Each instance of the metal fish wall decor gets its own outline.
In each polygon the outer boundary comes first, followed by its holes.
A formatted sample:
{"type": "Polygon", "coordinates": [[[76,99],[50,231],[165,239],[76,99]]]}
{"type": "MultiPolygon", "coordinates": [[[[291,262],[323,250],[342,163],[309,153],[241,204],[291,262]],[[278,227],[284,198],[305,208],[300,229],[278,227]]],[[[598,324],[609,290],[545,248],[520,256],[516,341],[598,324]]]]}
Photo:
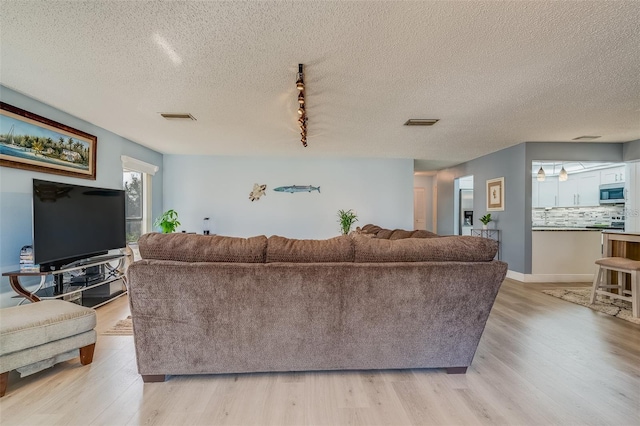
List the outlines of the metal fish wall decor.
{"type": "Polygon", "coordinates": [[[279,192],[286,192],[290,193],[303,192],[311,192],[315,190],[319,193],[320,193],[320,186],[315,187],[310,185],[305,186],[301,186],[293,185],[292,186],[288,186],[278,187],[274,189],[274,191],[279,192]]]}

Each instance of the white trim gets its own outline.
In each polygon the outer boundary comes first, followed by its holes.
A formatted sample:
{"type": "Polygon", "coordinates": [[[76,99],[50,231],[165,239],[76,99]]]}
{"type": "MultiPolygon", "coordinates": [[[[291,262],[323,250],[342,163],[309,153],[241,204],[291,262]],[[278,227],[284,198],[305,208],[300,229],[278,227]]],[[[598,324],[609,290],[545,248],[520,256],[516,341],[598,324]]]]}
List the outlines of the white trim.
{"type": "Polygon", "coordinates": [[[122,154],[121,159],[123,168],[129,170],[136,171],[148,174],[152,176],[159,170],[159,166],[154,165],[122,154]]]}
{"type": "Polygon", "coordinates": [[[152,195],[152,176],[145,174],[143,177],[143,223],[142,232],[145,233],[151,232],[153,230],[152,225],[152,219],[151,215],[152,209],[151,199],[152,195]]]}
{"type": "Polygon", "coordinates": [[[508,270],[506,276],[508,278],[518,281],[522,282],[526,282],[525,279],[525,274],[524,274],[510,270],[508,270]]]}
{"type": "Polygon", "coordinates": [[[507,278],[526,283],[552,283],[556,282],[560,283],[581,282],[593,282],[594,274],[524,274],[509,270],[507,272],[507,278]]]}

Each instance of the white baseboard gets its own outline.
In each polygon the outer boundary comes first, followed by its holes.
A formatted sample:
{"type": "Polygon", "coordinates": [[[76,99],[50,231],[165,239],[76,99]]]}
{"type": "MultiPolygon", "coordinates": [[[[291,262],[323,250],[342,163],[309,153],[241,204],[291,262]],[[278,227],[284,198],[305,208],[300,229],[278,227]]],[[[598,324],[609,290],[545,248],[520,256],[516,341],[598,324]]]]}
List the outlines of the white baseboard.
{"type": "Polygon", "coordinates": [[[522,282],[526,282],[525,279],[525,274],[524,274],[510,270],[508,270],[506,276],[507,278],[522,282]]]}
{"type": "Polygon", "coordinates": [[[507,272],[507,278],[526,283],[533,282],[547,283],[552,282],[564,283],[569,282],[593,282],[594,274],[524,274],[509,270],[507,272]]]}

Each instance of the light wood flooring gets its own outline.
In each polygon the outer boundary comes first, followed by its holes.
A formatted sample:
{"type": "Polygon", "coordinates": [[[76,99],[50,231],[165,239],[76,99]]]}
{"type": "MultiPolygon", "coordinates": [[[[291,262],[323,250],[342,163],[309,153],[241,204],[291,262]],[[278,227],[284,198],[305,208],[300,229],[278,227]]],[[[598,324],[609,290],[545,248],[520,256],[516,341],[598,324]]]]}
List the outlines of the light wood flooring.
{"type": "MultiPolygon", "coordinates": [[[[37,374],[21,380],[15,373],[10,374],[8,392],[0,401],[0,425],[8,425],[322,425],[464,425],[471,424],[548,425],[573,424],[600,425],[640,425],[640,326],[540,293],[540,289],[554,286],[539,284],[523,284],[507,280],[502,286],[474,360],[466,375],[448,375],[441,370],[372,371],[190,376],[173,376],[167,382],[144,384],[137,373],[132,336],[99,336],[93,364],[83,367],[74,359],[37,374]]],[[[98,309],[98,334],[129,314],[126,296],[98,309]]]]}

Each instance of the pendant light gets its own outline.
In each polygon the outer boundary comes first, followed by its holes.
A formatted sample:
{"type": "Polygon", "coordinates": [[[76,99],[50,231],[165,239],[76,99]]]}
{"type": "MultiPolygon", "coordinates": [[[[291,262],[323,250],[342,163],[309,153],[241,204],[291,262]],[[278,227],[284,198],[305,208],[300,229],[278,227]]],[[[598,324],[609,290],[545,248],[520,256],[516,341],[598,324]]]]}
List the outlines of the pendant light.
{"type": "Polygon", "coordinates": [[[542,167],[543,166],[541,166],[537,174],[537,181],[545,181],[546,177],[546,175],[542,167]]]}
{"type": "Polygon", "coordinates": [[[568,179],[568,174],[563,165],[562,164],[562,168],[559,174],[559,181],[567,181],[568,179]]]}

